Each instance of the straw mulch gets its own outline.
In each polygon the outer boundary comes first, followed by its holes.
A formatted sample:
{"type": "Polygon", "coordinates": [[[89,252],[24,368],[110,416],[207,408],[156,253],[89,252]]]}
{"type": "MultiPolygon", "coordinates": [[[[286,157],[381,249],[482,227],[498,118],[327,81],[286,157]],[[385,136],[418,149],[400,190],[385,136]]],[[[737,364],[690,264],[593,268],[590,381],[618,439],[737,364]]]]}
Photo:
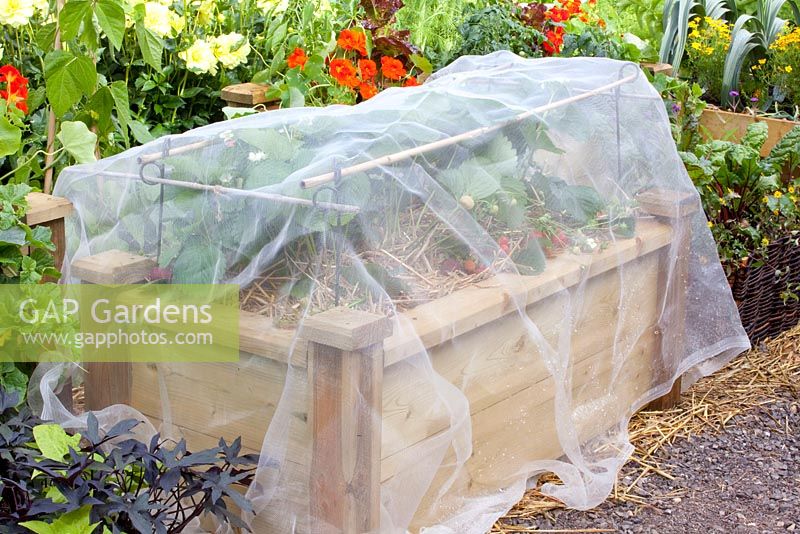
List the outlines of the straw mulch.
{"type": "MultiPolygon", "coordinates": [[[[654,457],[657,450],[678,440],[705,432],[719,433],[729,425],[733,417],[780,400],[780,394],[789,390],[800,396],[800,325],[773,340],[769,340],[758,347],[740,356],[718,372],[699,381],[683,394],[680,402],[675,408],[665,411],[641,411],[634,416],[629,425],[630,439],[636,450],[618,475],[617,482],[610,498],[612,502],[628,502],[640,507],[649,507],[650,503],[633,489],[644,476],[657,475],[673,480],[669,466],[660,464],[654,457]]],[[[526,526],[527,520],[541,515],[548,516],[549,511],[564,507],[561,503],[544,495],[537,489],[530,489],[516,506],[494,525],[490,533],[503,534],[521,532],[611,532],[605,529],[555,530],[536,530],[526,526]]],[[[551,476],[544,476],[539,482],[538,488],[543,482],[557,480],[551,476]]],[[[775,421],[779,428],[783,428],[787,422],[775,421]]],[[[665,494],[659,498],[672,497],[665,494]]]]}

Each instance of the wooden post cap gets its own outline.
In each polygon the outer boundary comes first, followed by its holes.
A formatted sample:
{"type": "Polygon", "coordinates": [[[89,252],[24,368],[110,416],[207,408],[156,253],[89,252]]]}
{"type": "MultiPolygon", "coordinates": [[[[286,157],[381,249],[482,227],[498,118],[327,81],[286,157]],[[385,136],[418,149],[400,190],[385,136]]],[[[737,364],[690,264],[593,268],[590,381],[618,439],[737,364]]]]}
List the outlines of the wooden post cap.
{"type": "Polygon", "coordinates": [[[677,191],[669,190],[658,188],[651,188],[637,194],[635,198],[640,208],[644,211],[652,215],[673,218],[682,218],[692,214],[700,209],[700,204],[695,192],[677,191]]]}
{"type": "Polygon", "coordinates": [[[654,74],[664,73],[665,74],[671,75],[674,69],[672,65],[667,63],[662,63],[644,62],[640,65],[645,69],[650,71],[654,74]]]}
{"type": "Polygon", "coordinates": [[[27,195],[28,208],[25,217],[25,224],[32,226],[64,218],[72,212],[72,203],[66,199],[38,192],[32,192],[27,195]]]}
{"type": "Polygon", "coordinates": [[[389,317],[343,307],[338,307],[306,318],[302,323],[300,336],[309,341],[337,348],[346,351],[355,351],[380,342],[392,334],[392,323],[389,317]]]}
{"type": "Polygon", "coordinates": [[[242,83],[228,86],[222,89],[221,94],[221,98],[229,104],[250,107],[274,101],[276,99],[268,99],[265,94],[270,87],[267,85],[252,83],[242,83]]]}
{"type": "Polygon", "coordinates": [[[71,275],[84,281],[96,284],[110,285],[121,284],[132,284],[144,281],[157,264],[153,259],[124,252],[114,249],[95,255],[82,258],[73,262],[71,266],[71,275]]]}

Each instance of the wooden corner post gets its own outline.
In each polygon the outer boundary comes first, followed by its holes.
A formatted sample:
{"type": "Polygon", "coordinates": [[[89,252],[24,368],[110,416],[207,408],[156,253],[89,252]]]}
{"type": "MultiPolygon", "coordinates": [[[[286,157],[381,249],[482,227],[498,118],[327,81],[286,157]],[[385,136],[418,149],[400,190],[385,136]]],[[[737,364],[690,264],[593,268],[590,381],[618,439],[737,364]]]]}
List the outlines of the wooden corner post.
{"type": "MultiPolygon", "coordinates": [[[[112,250],[95,255],[82,258],[73,262],[71,266],[71,274],[85,283],[104,285],[133,284],[144,282],[157,263],[152,259],[116,250],[112,250]]],[[[86,370],[85,385],[85,405],[87,410],[98,410],[114,404],[130,404],[132,383],[131,364],[127,362],[87,362],[85,366],[86,370]]]]}
{"type": "MultiPolygon", "coordinates": [[[[659,321],[659,329],[661,340],[661,357],[665,364],[657,378],[668,381],[672,376],[666,376],[669,362],[683,355],[685,344],[683,337],[686,328],[687,318],[686,303],[689,286],[689,261],[691,252],[692,232],[692,217],[701,208],[695,192],[680,192],[661,189],[651,189],[637,195],[636,200],[642,210],[665,221],[673,228],[672,246],[662,250],[659,265],[658,285],[659,303],[667,302],[659,321]],[[663,333],[668,326],[680,335],[668,339],[663,333]]],[[[651,402],[646,408],[652,410],[664,410],[673,407],[679,402],[681,391],[681,378],[678,377],[667,394],[651,402]]]]}
{"type": "Polygon", "coordinates": [[[308,318],[302,323],[301,336],[309,341],[308,366],[310,393],[309,419],[313,439],[309,490],[312,533],[342,532],[351,533],[378,532],[380,525],[380,471],[382,414],[383,340],[391,335],[392,325],[390,318],[347,308],[336,308],[308,318]]]}

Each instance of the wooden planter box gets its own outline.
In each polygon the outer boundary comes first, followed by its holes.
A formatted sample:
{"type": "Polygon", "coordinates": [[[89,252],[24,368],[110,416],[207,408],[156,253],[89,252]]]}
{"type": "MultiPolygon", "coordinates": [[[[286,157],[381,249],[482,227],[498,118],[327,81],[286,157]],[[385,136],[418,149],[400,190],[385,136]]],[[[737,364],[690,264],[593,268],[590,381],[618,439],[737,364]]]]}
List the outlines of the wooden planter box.
{"type": "MultiPolygon", "coordinates": [[[[662,339],[661,308],[665,298],[670,299],[670,321],[682,321],[688,254],[682,254],[677,265],[669,265],[669,246],[675,241],[686,251],[690,236],[675,234],[669,218],[685,216],[696,209],[683,198],[657,192],[640,201],[655,217],[637,219],[635,238],[618,241],[604,251],[590,255],[565,254],[549,261],[545,272],[535,276],[502,275],[407,311],[395,320],[339,307],[305,319],[300,332],[276,329],[268,318],[242,312],[240,336],[240,363],[89,364],[86,386],[87,407],[94,410],[116,402],[131,404],[158,424],[165,418],[160,391],[169,390],[170,418],[191,449],[215,446],[221,434],[229,440],[241,435],[244,449],[258,453],[282,395],[289,371],[307,396],[281,411],[289,441],[282,475],[303,483],[280,487],[286,503],[272,501],[256,520],[253,532],[309,532],[308,516],[344,532],[378,531],[381,488],[389,486],[399,469],[427,450],[426,442],[451,428],[450,414],[436,390],[419,370],[428,353],[435,372],[461,390],[470,406],[473,452],[455,487],[503,488],[526,461],[558,458],[563,454],[555,426],[555,384],[518,310],[523,309],[549,342],[556,347],[566,306],[577,291],[582,291],[581,309],[573,311],[571,386],[580,437],[591,438],[624,420],[657,380],[665,383],[670,377],[652,376],[664,351],[683,351],[678,341],[662,339]],[[616,332],[621,298],[628,311],[622,332],[616,332]],[[617,354],[628,354],[624,364],[614,360],[615,335],[617,354]],[[624,272],[625,294],[620,291],[620,271],[624,272]],[[668,289],[665,280],[670,270],[674,278],[668,289]],[[609,395],[610,383],[620,385],[609,395]]],[[[125,265],[149,260],[111,252],[73,262],[73,273],[95,283],[113,283],[131,274],[125,265]]],[[[450,472],[439,469],[411,525],[412,530],[436,520],[431,503],[448,499],[436,496],[450,472]]]]}
{"type": "Polygon", "coordinates": [[[710,108],[706,108],[702,113],[699,124],[707,130],[707,134],[713,139],[740,141],[744,135],[748,126],[754,122],[767,122],[769,129],[768,137],[761,150],[761,156],[767,156],[772,149],[794,126],[799,126],[800,122],[756,116],[710,108]]]}

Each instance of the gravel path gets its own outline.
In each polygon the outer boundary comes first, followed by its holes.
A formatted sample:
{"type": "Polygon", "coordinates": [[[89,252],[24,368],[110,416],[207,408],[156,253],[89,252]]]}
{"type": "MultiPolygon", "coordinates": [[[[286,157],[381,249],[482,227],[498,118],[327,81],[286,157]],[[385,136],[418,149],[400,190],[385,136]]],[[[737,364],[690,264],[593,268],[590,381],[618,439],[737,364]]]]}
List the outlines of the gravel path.
{"type": "Polygon", "coordinates": [[[779,400],[732,419],[723,434],[705,433],[666,446],[656,453],[659,464],[667,468],[674,481],[653,473],[638,481],[633,491],[646,500],[649,506],[641,507],[629,502],[608,501],[596,509],[586,512],[560,509],[527,521],[525,527],[531,530],[640,533],[657,534],[688,533],[773,533],[800,532],[800,402],[796,396],[786,392],[779,400]]]}

